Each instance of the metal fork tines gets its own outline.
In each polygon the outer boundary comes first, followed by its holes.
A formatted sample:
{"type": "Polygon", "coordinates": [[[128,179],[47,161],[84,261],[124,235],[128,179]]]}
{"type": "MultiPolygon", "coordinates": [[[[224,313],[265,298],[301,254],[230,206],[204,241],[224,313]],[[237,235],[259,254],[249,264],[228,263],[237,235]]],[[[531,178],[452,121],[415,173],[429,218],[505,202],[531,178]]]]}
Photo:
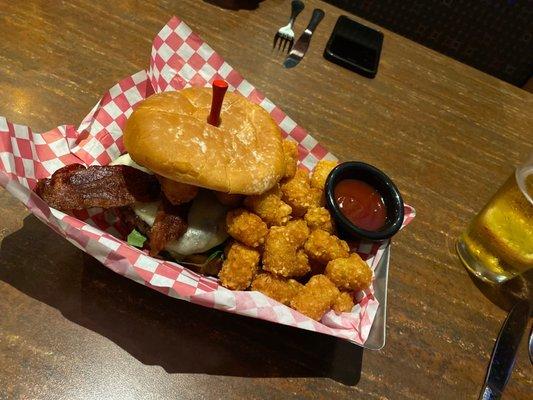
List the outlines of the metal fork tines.
{"type": "Polygon", "coordinates": [[[291,4],[291,14],[290,19],[287,25],[280,28],[276,34],[274,38],[273,49],[278,45],[278,51],[283,50],[284,52],[288,44],[287,52],[291,50],[292,46],[294,43],[294,36],[293,27],[295,20],[299,13],[303,10],[305,6],[303,2],[299,0],[293,0],[291,4]]]}

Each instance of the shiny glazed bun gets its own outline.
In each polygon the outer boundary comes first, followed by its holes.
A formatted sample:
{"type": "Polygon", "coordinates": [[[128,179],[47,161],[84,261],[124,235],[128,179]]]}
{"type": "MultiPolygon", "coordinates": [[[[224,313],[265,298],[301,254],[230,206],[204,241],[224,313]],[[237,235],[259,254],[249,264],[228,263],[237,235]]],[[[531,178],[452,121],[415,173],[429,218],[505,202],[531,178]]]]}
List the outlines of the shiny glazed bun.
{"type": "Polygon", "coordinates": [[[226,93],[222,107],[220,127],[215,127],[206,122],[210,110],[212,94],[212,88],[189,88],[176,92],[167,92],[151,96],[140,104],[128,119],[124,132],[124,144],[132,159],[137,163],[158,174],[173,180],[222,192],[251,195],[263,193],[275,185],[283,177],[285,168],[281,134],[279,129],[268,113],[259,106],[250,102],[242,96],[231,92],[226,93]]]}

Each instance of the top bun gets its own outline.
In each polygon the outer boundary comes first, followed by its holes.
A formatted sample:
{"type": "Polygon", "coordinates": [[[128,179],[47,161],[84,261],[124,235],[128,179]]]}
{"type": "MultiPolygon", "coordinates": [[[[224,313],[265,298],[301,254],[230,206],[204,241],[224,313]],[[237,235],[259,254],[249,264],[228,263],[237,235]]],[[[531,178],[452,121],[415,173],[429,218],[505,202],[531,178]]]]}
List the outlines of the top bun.
{"type": "Polygon", "coordinates": [[[273,187],[283,177],[285,166],[281,134],[279,129],[268,113],[259,106],[250,102],[242,96],[232,92],[226,93],[222,107],[220,127],[216,127],[207,123],[207,118],[210,111],[212,94],[212,88],[190,88],[175,92],[167,92],[154,95],[145,100],[137,107],[128,120],[124,132],[124,144],[132,159],[137,163],[164,177],[176,181],[228,193],[252,195],[262,193],[273,187]]]}

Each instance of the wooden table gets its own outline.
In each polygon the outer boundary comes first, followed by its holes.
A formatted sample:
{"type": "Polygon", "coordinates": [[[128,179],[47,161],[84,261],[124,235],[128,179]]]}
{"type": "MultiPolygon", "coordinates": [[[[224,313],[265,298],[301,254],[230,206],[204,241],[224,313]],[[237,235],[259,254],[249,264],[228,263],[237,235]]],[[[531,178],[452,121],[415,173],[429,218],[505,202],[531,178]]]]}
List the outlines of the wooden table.
{"type": "MultiPolygon", "coordinates": [[[[166,297],[112,273],[49,230],[6,192],[0,189],[0,399],[264,398],[417,399],[476,399],[494,341],[509,304],[476,284],[463,269],[454,251],[454,241],[469,220],[512,171],[513,166],[533,150],[533,95],[436,53],[386,30],[379,75],[372,81],[324,61],[322,51],[340,11],[318,0],[308,0],[296,28],[302,30],[316,5],[327,12],[301,65],[286,71],[270,48],[274,31],[286,22],[289,5],[285,0],[265,0],[254,10],[219,8],[210,1],[189,0],[154,2],[138,1],[0,2],[0,115],[43,131],[64,123],[78,124],[103,92],[120,79],[147,66],[152,38],[174,13],[182,18],[249,80],[343,160],[362,159],[388,172],[402,190],[405,200],[416,207],[418,215],[413,224],[394,238],[390,271],[387,345],[382,351],[362,351],[357,347],[334,339],[202,308],[166,297]]],[[[532,376],[524,340],[505,398],[531,399],[532,376]]]]}

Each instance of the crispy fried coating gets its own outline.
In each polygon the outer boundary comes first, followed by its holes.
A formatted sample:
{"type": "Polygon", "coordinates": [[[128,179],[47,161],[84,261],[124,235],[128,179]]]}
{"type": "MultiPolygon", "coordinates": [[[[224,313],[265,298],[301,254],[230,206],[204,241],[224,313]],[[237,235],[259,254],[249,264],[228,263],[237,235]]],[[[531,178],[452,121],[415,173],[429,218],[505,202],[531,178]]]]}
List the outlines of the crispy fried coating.
{"type": "Polygon", "coordinates": [[[307,240],[304,246],[305,250],[309,257],[311,259],[325,265],[330,261],[339,258],[346,258],[349,254],[349,247],[347,243],[336,236],[329,233],[321,229],[317,229],[312,231],[307,240]]]}
{"type": "Polygon", "coordinates": [[[310,183],[311,187],[324,190],[326,180],[329,174],[333,168],[337,165],[336,161],[321,160],[317,164],[313,170],[311,174],[310,183]]]}
{"type": "Polygon", "coordinates": [[[307,283],[297,294],[290,303],[291,307],[303,314],[317,321],[321,319],[325,312],[330,309],[339,295],[339,291],[335,285],[324,275],[314,275],[307,283]]]}
{"type": "Polygon", "coordinates": [[[285,158],[285,169],[286,167],[284,178],[292,178],[295,174],[297,169],[298,155],[298,145],[295,141],[289,140],[283,140],[283,147],[285,158]]]}
{"type": "Polygon", "coordinates": [[[312,207],[308,209],[308,210],[304,217],[304,218],[307,223],[308,227],[312,230],[317,229],[321,229],[329,233],[333,233],[333,226],[331,216],[329,212],[326,208],[322,207],[312,207]]]}
{"type": "Polygon", "coordinates": [[[236,209],[228,212],[226,216],[226,225],[228,234],[238,241],[250,247],[257,247],[263,244],[265,240],[265,237],[268,231],[267,225],[262,221],[260,217],[244,209],[236,209]]]}
{"type": "Polygon", "coordinates": [[[279,187],[275,185],[275,187],[260,195],[247,196],[244,201],[245,206],[251,211],[258,215],[266,222],[268,226],[278,225],[284,225],[289,221],[292,210],[293,209],[280,198],[281,194],[279,187]]]}
{"type": "Polygon", "coordinates": [[[218,276],[222,285],[228,289],[237,290],[244,290],[249,287],[257,271],[260,258],[260,253],[256,250],[255,250],[237,242],[233,242],[227,247],[226,256],[218,276]]]}
{"type": "Polygon", "coordinates": [[[350,312],[354,306],[355,304],[352,295],[348,292],[341,292],[337,298],[336,299],[332,307],[332,309],[336,312],[334,313],[340,314],[344,312],[350,312]]]}
{"type": "Polygon", "coordinates": [[[233,194],[215,191],[214,192],[215,196],[220,203],[224,205],[232,207],[236,207],[239,206],[242,202],[244,198],[244,196],[239,194],[233,194]]]}
{"type": "Polygon", "coordinates": [[[282,198],[292,209],[292,215],[296,217],[300,217],[304,216],[308,209],[313,206],[317,207],[321,205],[321,194],[317,189],[311,188],[308,174],[305,170],[298,169],[295,174],[294,177],[288,180],[281,185],[282,198]]]}
{"type": "Polygon", "coordinates": [[[315,204],[317,204],[317,207],[325,207],[325,190],[323,189],[311,188],[311,189],[315,204]]]}
{"type": "Polygon", "coordinates": [[[285,305],[289,305],[290,302],[303,286],[302,284],[293,279],[287,279],[275,276],[269,273],[259,273],[252,282],[252,290],[258,291],[285,305]]]}
{"type": "Polygon", "coordinates": [[[296,245],[299,249],[304,244],[308,237],[310,232],[304,220],[300,219],[296,219],[289,222],[286,227],[286,232],[287,232],[292,243],[296,245]]]}
{"type": "Polygon", "coordinates": [[[362,260],[360,256],[353,252],[349,257],[343,258],[338,258],[331,261],[327,264],[325,272],[326,276],[338,287],[342,289],[355,290],[359,290],[366,289],[370,284],[372,280],[372,271],[365,261],[362,260]]]}
{"type": "Polygon", "coordinates": [[[161,185],[162,190],[170,203],[174,205],[178,205],[186,203],[190,201],[195,198],[198,193],[198,187],[191,185],[174,181],[159,175],[156,175],[161,185]]]}
{"type": "Polygon", "coordinates": [[[288,278],[291,277],[298,277],[306,275],[310,270],[307,256],[301,247],[303,246],[309,234],[309,230],[304,220],[295,220],[290,222],[285,226],[275,226],[271,227],[266,238],[263,257],[263,269],[274,274],[288,278]]]}

